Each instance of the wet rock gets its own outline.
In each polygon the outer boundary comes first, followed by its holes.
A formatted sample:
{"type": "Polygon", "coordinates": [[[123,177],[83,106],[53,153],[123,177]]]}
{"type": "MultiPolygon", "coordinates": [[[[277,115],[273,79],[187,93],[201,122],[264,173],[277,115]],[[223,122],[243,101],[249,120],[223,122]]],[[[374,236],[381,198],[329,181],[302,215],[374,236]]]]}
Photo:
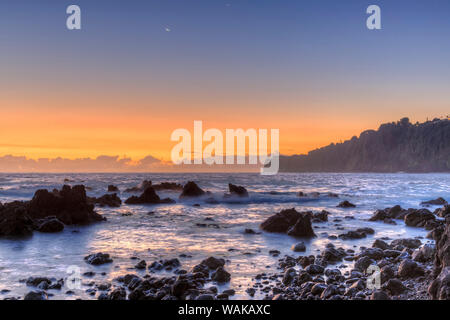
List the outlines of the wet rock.
{"type": "Polygon", "coordinates": [[[323,211],[314,213],[313,218],[313,222],[324,222],[328,221],[328,218],[329,212],[322,210],[323,211]]]}
{"type": "Polygon", "coordinates": [[[49,278],[45,277],[29,277],[26,281],[26,285],[28,286],[32,286],[36,287],[40,284],[43,283],[47,283],[45,284],[50,285],[52,281],[49,278]]]}
{"type": "Polygon", "coordinates": [[[215,270],[220,267],[223,267],[225,264],[225,260],[221,258],[209,257],[201,262],[201,264],[206,266],[210,269],[215,270]]]}
{"type": "Polygon", "coordinates": [[[377,290],[373,292],[370,298],[370,300],[391,300],[390,296],[385,292],[380,290],[377,290]]]}
{"type": "Polygon", "coordinates": [[[432,299],[446,300],[450,300],[450,267],[448,266],[444,268],[443,268],[441,272],[435,280],[434,279],[428,289],[428,292],[432,299]]]}
{"type": "Polygon", "coordinates": [[[322,293],[320,297],[322,299],[328,299],[335,295],[339,294],[339,290],[338,290],[337,286],[333,285],[329,285],[322,293]]]}
{"type": "Polygon", "coordinates": [[[132,196],[125,201],[126,204],[167,204],[174,203],[175,201],[169,198],[163,199],[160,198],[156,193],[153,187],[149,186],[144,191],[139,197],[135,196],[132,196]]]}
{"type": "Polygon", "coordinates": [[[126,291],[124,288],[120,287],[119,287],[115,289],[108,294],[108,300],[125,300],[126,298],[126,291]]]}
{"type": "Polygon", "coordinates": [[[212,273],[211,278],[212,280],[217,282],[220,283],[225,283],[230,281],[231,277],[230,273],[228,273],[223,267],[219,267],[212,273]]]}
{"type": "Polygon", "coordinates": [[[145,180],[137,186],[125,189],[125,192],[141,192],[145,190],[148,187],[152,186],[152,181],[148,180],[145,180]]]}
{"type": "Polygon", "coordinates": [[[405,239],[401,239],[393,240],[390,245],[391,245],[391,247],[401,246],[413,249],[419,248],[421,245],[422,244],[420,240],[419,239],[407,238],[405,239]]]}
{"type": "Polygon", "coordinates": [[[151,185],[156,191],[161,190],[166,190],[179,191],[183,189],[183,186],[177,183],[171,182],[161,182],[163,183],[151,185]]]}
{"type": "Polygon", "coordinates": [[[301,215],[302,214],[298,212],[293,208],[291,209],[287,209],[283,210],[276,214],[270,217],[263,222],[260,227],[264,230],[268,232],[276,232],[283,233],[287,232],[290,227],[293,226],[301,215]]]}
{"type": "Polygon", "coordinates": [[[308,238],[316,236],[312,228],[310,216],[304,214],[300,216],[299,217],[294,225],[288,229],[287,234],[291,236],[298,237],[304,237],[308,238]]]}
{"type": "Polygon", "coordinates": [[[420,248],[415,250],[412,255],[412,259],[415,261],[420,262],[426,262],[431,261],[434,257],[435,253],[435,249],[434,245],[429,244],[425,244],[420,248]]]}
{"type": "Polygon", "coordinates": [[[373,248],[378,248],[384,250],[390,249],[390,247],[385,241],[378,239],[376,239],[372,245],[373,248]]]}
{"type": "Polygon", "coordinates": [[[249,197],[248,192],[246,189],[246,188],[229,183],[229,191],[231,194],[232,195],[236,195],[240,197],[249,197]]]}
{"type": "Polygon", "coordinates": [[[100,252],[101,253],[97,253],[86,256],[84,259],[86,262],[87,263],[93,265],[100,265],[113,262],[113,260],[111,259],[109,254],[105,254],[100,252]]]}
{"type": "Polygon", "coordinates": [[[370,228],[360,228],[353,231],[348,231],[347,233],[341,234],[338,237],[345,240],[352,239],[361,239],[367,237],[368,234],[374,234],[374,230],[370,228]]]}
{"type": "Polygon", "coordinates": [[[436,251],[434,263],[434,269],[433,273],[435,278],[429,287],[428,291],[432,299],[449,300],[450,298],[450,219],[447,218],[445,223],[446,223],[445,229],[441,231],[436,240],[436,251]]]}
{"type": "Polygon", "coordinates": [[[244,231],[245,234],[249,234],[253,235],[256,234],[260,234],[254,230],[250,228],[246,228],[244,231]]]}
{"type": "Polygon", "coordinates": [[[210,294],[203,294],[199,295],[196,299],[197,300],[214,300],[214,296],[210,294]]]}
{"type": "Polygon", "coordinates": [[[347,289],[344,294],[346,296],[354,296],[359,292],[365,289],[366,287],[366,282],[360,279],[356,281],[348,288],[347,289]]]}
{"type": "Polygon", "coordinates": [[[174,296],[179,297],[180,297],[185,294],[185,293],[191,286],[187,279],[179,277],[172,286],[171,291],[174,296]]]}
{"type": "Polygon", "coordinates": [[[47,300],[48,298],[47,294],[45,292],[41,291],[30,291],[24,296],[24,300],[47,300]]]}
{"type": "Polygon", "coordinates": [[[382,221],[389,224],[395,224],[395,222],[391,219],[404,219],[404,216],[408,213],[407,210],[402,209],[399,205],[394,206],[394,207],[376,211],[369,220],[370,221],[382,221]]]}
{"type": "Polygon", "coordinates": [[[77,185],[73,187],[66,185],[64,185],[61,190],[55,190],[52,192],[42,189],[36,191],[31,201],[27,202],[27,211],[29,216],[34,219],[41,219],[52,215],[62,222],[67,225],[78,224],[85,224],[93,222],[105,220],[104,218],[93,210],[94,206],[88,201],[84,185],[77,185]]]}
{"type": "Polygon", "coordinates": [[[449,215],[450,215],[450,205],[446,205],[442,208],[436,209],[434,213],[436,215],[440,217],[444,218],[449,215]]]}
{"type": "Polygon", "coordinates": [[[292,245],[291,249],[295,252],[302,252],[306,251],[306,247],[304,243],[305,242],[299,242],[297,243],[293,245],[292,245]]]}
{"type": "Polygon", "coordinates": [[[312,264],[314,264],[315,258],[312,254],[311,256],[302,256],[297,259],[298,263],[304,268],[312,264]]]}
{"type": "Polygon", "coordinates": [[[428,223],[435,220],[435,216],[429,210],[425,209],[421,209],[419,210],[413,210],[407,214],[404,218],[404,221],[407,226],[418,227],[423,227],[428,223]]]}
{"type": "Polygon", "coordinates": [[[345,250],[341,248],[337,249],[330,247],[332,248],[327,248],[321,253],[322,260],[333,263],[341,261],[346,255],[346,254],[345,250]]]}
{"type": "Polygon", "coordinates": [[[180,196],[180,198],[193,197],[197,197],[205,195],[205,191],[202,190],[195,182],[191,181],[188,182],[188,183],[184,185],[183,190],[180,196]]]}
{"type": "Polygon", "coordinates": [[[106,207],[104,206],[113,207],[120,207],[122,203],[121,199],[118,197],[116,193],[112,193],[114,194],[106,194],[102,196],[97,198],[93,197],[87,199],[92,203],[98,205],[101,207],[106,207]]]}
{"type": "Polygon", "coordinates": [[[324,267],[321,266],[316,264],[311,264],[305,268],[305,271],[312,275],[323,274],[324,272],[324,267]]]}
{"type": "Polygon", "coordinates": [[[353,208],[357,206],[351,203],[347,200],[345,200],[341,202],[337,205],[337,207],[344,208],[353,208]]]}
{"type": "Polygon", "coordinates": [[[137,269],[146,269],[147,264],[145,260],[142,260],[136,264],[135,267],[137,269]]]}
{"type": "Polygon", "coordinates": [[[323,292],[328,286],[326,284],[322,283],[318,283],[314,285],[313,286],[311,289],[311,294],[320,296],[323,292]]]}
{"type": "Polygon", "coordinates": [[[383,258],[384,256],[384,252],[382,249],[376,248],[369,248],[362,250],[362,251],[359,255],[359,257],[367,256],[368,257],[375,260],[379,260],[383,258]]]}
{"type": "Polygon", "coordinates": [[[406,291],[407,289],[399,279],[390,279],[383,285],[383,289],[387,290],[392,295],[399,295],[406,291]]]}
{"type": "Polygon", "coordinates": [[[108,185],[107,190],[109,192],[119,192],[118,186],[117,188],[115,185],[108,185]]]}
{"type": "Polygon", "coordinates": [[[386,265],[382,267],[380,271],[380,275],[381,283],[384,283],[395,277],[395,273],[396,271],[392,265],[386,265]]]}
{"type": "Polygon", "coordinates": [[[404,259],[400,264],[398,268],[398,273],[399,277],[404,278],[413,278],[418,277],[424,275],[424,269],[420,266],[414,261],[409,259],[404,259]]]}
{"type": "Polygon", "coordinates": [[[64,230],[64,224],[55,217],[48,217],[44,219],[40,219],[38,223],[37,231],[44,233],[53,233],[60,232],[64,230]]]}
{"type": "Polygon", "coordinates": [[[283,275],[282,283],[286,286],[288,285],[293,281],[297,274],[296,270],[294,268],[290,268],[286,270],[283,275]]]}
{"type": "Polygon", "coordinates": [[[447,202],[444,198],[440,197],[439,198],[432,200],[421,202],[421,205],[444,205],[448,204],[447,202]]]}
{"type": "Polygon", "coordinates": [[[30,236],[33,232],[34,224],[32,218],[28,215],[25,203],[24,202],[14,201],[16,202],[6,203],[0,206],[0,236],[30,236]]]}
{"type": "Polygon", "coordinates": [[[366,256],[363,256],[356,261],[354,266],[355,268],[356,269],[362,272],[366,272],[367,268],[371,265],[376,263],[375,260],[372,259],[366,256]]]}

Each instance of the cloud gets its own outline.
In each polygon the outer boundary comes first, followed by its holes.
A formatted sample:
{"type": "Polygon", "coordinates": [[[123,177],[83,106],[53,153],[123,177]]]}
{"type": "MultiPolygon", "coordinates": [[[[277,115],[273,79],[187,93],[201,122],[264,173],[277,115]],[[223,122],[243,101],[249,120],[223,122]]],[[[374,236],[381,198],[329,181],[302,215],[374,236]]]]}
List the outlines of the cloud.
{"type": "Polygon", "coordinates": [[[59,158],[50,158],[30,159],[24,156],[5,155],[0,157],[0,172],[128,172],[151,171],[161,171],[167,164],[152,156],[147,156],[140,160],[134,161],[130,158],[114,156],[101,155],[95,158],[86,158],[70,159],[58,157],[59,158]]]}

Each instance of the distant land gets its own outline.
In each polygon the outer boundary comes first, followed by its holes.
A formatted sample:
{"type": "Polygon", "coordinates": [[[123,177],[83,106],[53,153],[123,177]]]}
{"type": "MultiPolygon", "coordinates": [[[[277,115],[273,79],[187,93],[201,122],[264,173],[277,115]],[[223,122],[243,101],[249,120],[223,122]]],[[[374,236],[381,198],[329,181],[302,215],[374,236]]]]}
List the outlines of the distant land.
{"type": "Polygon", "coordinates": [[[333,143],[327,146],[311,151],[306,155],[280,156],[280,172],[384,172],[388,173],[397,172],[425,173],[430,172],[450,172],[450,118],[446,119],[436,119],[422,123],[411,124],[408,118],[404,118],[397,122],[387,123],[381,125],[378,130],[368,130],[361,133],[359,137],[354,137],[342,143],[333,143]]]}

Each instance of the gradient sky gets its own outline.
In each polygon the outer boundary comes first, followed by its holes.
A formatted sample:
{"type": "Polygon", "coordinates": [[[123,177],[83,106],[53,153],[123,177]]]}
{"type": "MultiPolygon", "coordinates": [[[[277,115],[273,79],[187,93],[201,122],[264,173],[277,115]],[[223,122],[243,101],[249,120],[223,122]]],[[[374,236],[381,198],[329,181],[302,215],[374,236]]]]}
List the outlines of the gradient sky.
{"type": "Polygon", "coordinates": [[[119,155],[139,159],[149,155],[169,161],[172,145],[170,134],[176,128],[192,129],[194,120],[203,120],[204,128],[280,128],[280,152],[284,154],[304,153],[312,149],[352,137],[367,129],[375,129],[383,122],[395,121],[407,115],[413,122],[450,114],[450,4],[449,0],[431,1],[295,0],[161,0],[157,1],[119,0],[1,0],[0,6],[0,155],[26,156],[30,158],[55,157],[75,158],[119,155]],[[66,30],[66,7],[71,4],[80,5],[82,12],[82,31],[66,30]],[[366,28],[366,8],[371,4],[380,5],[382,12],[382,30],[371,31],[366,28]]]}

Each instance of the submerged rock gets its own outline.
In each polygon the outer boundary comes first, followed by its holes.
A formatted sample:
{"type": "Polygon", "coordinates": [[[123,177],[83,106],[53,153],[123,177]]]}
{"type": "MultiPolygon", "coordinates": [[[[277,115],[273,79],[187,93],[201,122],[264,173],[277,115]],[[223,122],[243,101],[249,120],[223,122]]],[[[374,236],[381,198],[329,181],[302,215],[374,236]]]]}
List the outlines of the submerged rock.
{"type": "Polygon", "coordinates": [[[93,197],[88,199],[90,200],[89,201],[102,207],[106,206],[113,207],[120,207],[122,202],[120,198],[118,197],[116,193],[112,193],[114,194],[106,194],[98,198],[93,197]]]}
{"type": "Polygon", "coordinates": [[[341,202],[337,205],[337,207],[346,208],[353,208],[357,206],[355,205],[354,204],[349,202],[348,200],[345,200],[341,202]]]}
{"type": "Polygon", "coordinates": [[[297,243],[293,245],[292,245],[291,249],[295,252],[302,252],[306,251],[306,247],[304,243],[305,242],[300,242],[298,243],[297,243]]]}
{"type": "Polygon", "coordinates": [[[117,187],[113,185],[108,185],[107,191],[110,192],[119,192],[119,191],[118,187],[117,187]]]}
{"type": "Polygon", "coordinates": [[[439,198],[432,200],[421,202],[421,205],[445,205],[449,203],[444,199],[445,198],[440,197],[439,198]]]}
{"type": "Polygon", "coordinates": [[[48,217],[44,219],[42,219],[38,222],[39,224],[37,228],[37,231],[45,233],[54,233],[63,231],[64,227],[64,224],[55,217],[48,217]]]}
{"type": "Polygon", "coordinates": [[[315,234],[312,228],[311,221],[312,212],[297,212],[294,208],[283,210],[264,221],[260,226],[261,229],[268,232],[273,232],[288,233],[288,235],[299,237],[315,237],[315,234]]]}

